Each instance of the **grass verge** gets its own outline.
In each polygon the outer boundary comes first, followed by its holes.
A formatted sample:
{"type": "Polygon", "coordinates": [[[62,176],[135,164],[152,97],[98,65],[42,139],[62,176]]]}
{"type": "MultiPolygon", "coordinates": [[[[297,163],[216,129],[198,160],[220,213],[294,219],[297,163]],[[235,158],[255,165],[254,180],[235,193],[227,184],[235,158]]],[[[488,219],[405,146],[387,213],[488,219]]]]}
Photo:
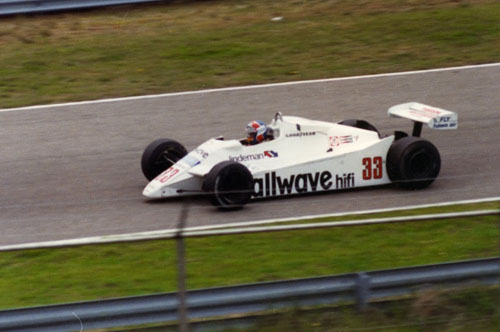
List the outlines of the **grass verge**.
{"type": "Polygon", "coordinates": [[[347,0],[287,1],[243,0],[237,2],[221,0],[217,1],[179,1],[156,6],[124,7],[76,13],[8,18],[0,20],[0,107],[4,108],[27,105],[158,93],[259,83],[289,81],[495,62],[500,60],[500,32],[497,27],[500,14],[500,4],[493,0],[371,0],[363,1],[347,0]]]}
{"type": "MultiPolygon", "coordinates": [[[[494,256],[498,255],[500,232],[498,216],[473,218],[341,228],[186,239],[188,285],[189,289],[343,273],[391,268],[494,256]]],[[[176,291],[176,262],[175,241],[163,241],[87,246],[72,248],[10,252],[0,253],[0,264],[2,271],[0,282],[0,309],[56,303],[176,291]]],[[[476,209],[498,208],[497,202],[475,205],[476,209]]]]}

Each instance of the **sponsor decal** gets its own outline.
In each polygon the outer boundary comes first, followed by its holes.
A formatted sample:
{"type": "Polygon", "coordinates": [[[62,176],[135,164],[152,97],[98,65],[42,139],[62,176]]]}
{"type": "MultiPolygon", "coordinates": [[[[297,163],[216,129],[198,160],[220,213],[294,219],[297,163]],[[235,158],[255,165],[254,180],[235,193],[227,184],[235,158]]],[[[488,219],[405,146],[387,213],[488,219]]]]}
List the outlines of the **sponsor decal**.
{"type": "Polygon", "coordinates": [[[284,136],[288,137],[297,137],[312,136],[316,135],[316,132],[312,131],[314,132],[301,132],[289,133],[284,136]]]}
{"type": "MultiPolygon", "coordinates": [[[[209,154],[205,151],[203,149],[197,148],[187,155],[180,160],[188,165],[188,166],[193,167],[201,163],[201,160],[207,158],[209,154]]],[[[178,164],[181,165],[183,164],[178,164]]]]}
{"type": "Polygon", "coordinates": [[[274,151],[270,150],[266,151],[264,151],[265,158],[266,157],[271,158],[278,157],[278,153],[274,151]]]}
{"type": "Polygon", "coordinates": [[[434,129],[445,128],[452,128],[456,127],[456,123],[434,123],[433,127],[434,129]]]}
{"type": "Polygon", "coordinates": [[[201,163],[201,161],[197,158],[193,156],[190,154],[189,154],[184,157],[183,157],[181,161],[182,161],[188,165],[192,167],[193,167],[201,163]]]}
{"type": "Polygon", "coordinates": [[[452,128],[456,127],[457,123],[456,121],[452,121],[451,118],[452,117],[443,117],[434,120],[433,127],[434,129],[443,128],[452,128]]]}
{"type": "Polygon", "coordinates": [[[202,149],[198,148],[193,151],[198,154],[204,159],[208,157],[209,155],[209,153],[208,153],[202,149]]]}
{"type": "Polygon", "coordinates": [[[340,140],[341,144],[344,144],[353,143],[353,137],[351,135],[348,135],[344,136],[340,136],[340,140]]]}
{"type": "Polygon", "coordinates": [[[267,150],[261,153],[260,153],[245,155],[240,154],[239,156],[229,156],[229,160],[237,162],[242,162],[247,161],[264,159],[271,158],[277,158],[278,156],[278,152],[271,150],[267,150]]]}
{"type": "Polygon", "coordinates": [[[333,148],[334,147],[338,147],[340,145],[340,141],[338,136],[330,136],[329,139],[329,146],[333,148]]]}
{"type": "Polygon", "coordinates": [[[275,174],[277,172],[265,173],[263,178],[257,178],[254,182],[254,197],[266,197],[296,193],[304,193],[335,189],[343,189],[355,187],[355,177],[354,173],[348,173],[333,175],[328,171],[323,171],[321,172],[296,174],[288,177],[282,177],[275,174]]]}
{"type": "Polygon", "coordinates": [[[428,107],[424,107],[424,111],[438,115],[441,114],[441,111],[433,109],[428,107]]]}
{"type": "Polygon", "coordinates": [[[332,148],[340,146],[342,144],[347,144],[355,142],[352,135],[346,135],[344,136],[330,136],[329,139],[329,147],[332,148]]]}
{"type": "Polygon", "coordinates": [[[434,118],[436,115],[440,115],[442,112],[438,110],[433,109],[426,107],[422,108],[424,109],[414,108],[409,108],[409,110],[410,114],[414,114],[414,115],[426,117],[430,118],[434,118]]]}

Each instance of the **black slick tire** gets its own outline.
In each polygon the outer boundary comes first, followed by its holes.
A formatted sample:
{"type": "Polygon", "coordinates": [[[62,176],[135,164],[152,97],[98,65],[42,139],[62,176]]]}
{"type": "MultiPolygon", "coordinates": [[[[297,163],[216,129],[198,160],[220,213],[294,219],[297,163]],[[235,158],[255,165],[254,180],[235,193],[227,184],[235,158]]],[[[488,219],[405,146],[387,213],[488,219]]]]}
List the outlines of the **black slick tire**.
{"type": "Polygon", "coordinates": [[[175,163],[186,155],[187,151],[183,145],[176,141],[171,139],[157,139],[149,144],[143,152],[141,160],[141,166],[144,176],[150,181],[169,168],[175,163]]]}
{"type": "Polygon", "coordinates": [[[392,143],[387,155],[387,169],[388,175],[392,182],[403,188],[410,189],[422,189],[428,187],[436,178],[440,172],[441,162],[440,156],[436,147],[428,141],[417,137],[404,137],[392,143]]]}
{"type": "Polygon", "coordinates": [[[206,176],[202,185],[202,190],[208,193],[208,197],[212,204],[223,210],[237,209],[243,207],[250,199],[253,193],[253,177],[249,170],[242,164],[232,161],[223,161],[214,166],[206,176]]]}

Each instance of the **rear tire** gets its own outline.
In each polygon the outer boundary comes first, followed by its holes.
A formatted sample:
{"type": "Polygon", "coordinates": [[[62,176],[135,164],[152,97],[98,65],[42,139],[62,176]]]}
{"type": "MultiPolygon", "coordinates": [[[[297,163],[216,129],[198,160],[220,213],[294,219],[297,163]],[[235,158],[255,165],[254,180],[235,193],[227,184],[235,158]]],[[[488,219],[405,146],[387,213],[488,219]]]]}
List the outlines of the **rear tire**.
{"type": "Polygon", "coordinates": [[[141,166],[144,176],[150,181],[169,168],[175,163],[186,155],[187,151],[184,146],[175,140],[167,139],[157,139],[147,146],[143,153],[141,161],[141,166]]]}
{"type": "Polygon", "coordinates": [[[219,163],[213,167],[207,175],[202,185],[202,189],[209,194],[209,199],[213,205],[226,210],[242,208],[250,199],[253,193],[253,177],[249,170],[243,165],[239,163],[231,161],[225,161],[219,163]]]}
{"type": "Polygon", "coordinates": [[[441,161],[439,153],[436,147],[428,141],[417,137],[404,137],[392,143],[387,155],[387,171],[390,179],[399,186],[408,189],[422,189],[427,187],[435,180],[439,173],[441,165],[441,161]]]}

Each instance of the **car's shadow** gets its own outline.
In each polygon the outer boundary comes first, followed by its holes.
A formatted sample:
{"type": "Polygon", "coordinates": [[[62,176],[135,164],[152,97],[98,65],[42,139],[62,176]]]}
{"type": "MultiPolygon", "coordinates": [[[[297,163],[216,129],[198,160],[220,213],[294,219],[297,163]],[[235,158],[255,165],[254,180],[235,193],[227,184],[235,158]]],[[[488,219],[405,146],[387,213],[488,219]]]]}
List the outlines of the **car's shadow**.
{"type": "MultiPolygon", "coordinates": [[[[294,194],[284,196],[262,197],[253,197],[248,204],[241,208],[227,209],[218,209],[210,203],[206,196],[202,194],[193,196],[183,196],[154,199],[144,199],[144,203],[152,206],[161,205],[167,205],[171,204],[176,206],[184,204],[191,206],[212,208],[216,211],[228,213],[242,210],[243,209],[252,208],[253,204],[259,205],[266,202],[285,201],[294,201],[306,197],[324,196],[326,195],[341,194],[347,192],[362,192],[375,191],[384,188],[390,188],[395,186],[392,184],[384,184],[384,185],[365,187],[352,188],[348,189],[332,190],[306,193],[294,194]]],[[[398,190],[398,188],[394,188],[394,190],[398,190]]]]}

